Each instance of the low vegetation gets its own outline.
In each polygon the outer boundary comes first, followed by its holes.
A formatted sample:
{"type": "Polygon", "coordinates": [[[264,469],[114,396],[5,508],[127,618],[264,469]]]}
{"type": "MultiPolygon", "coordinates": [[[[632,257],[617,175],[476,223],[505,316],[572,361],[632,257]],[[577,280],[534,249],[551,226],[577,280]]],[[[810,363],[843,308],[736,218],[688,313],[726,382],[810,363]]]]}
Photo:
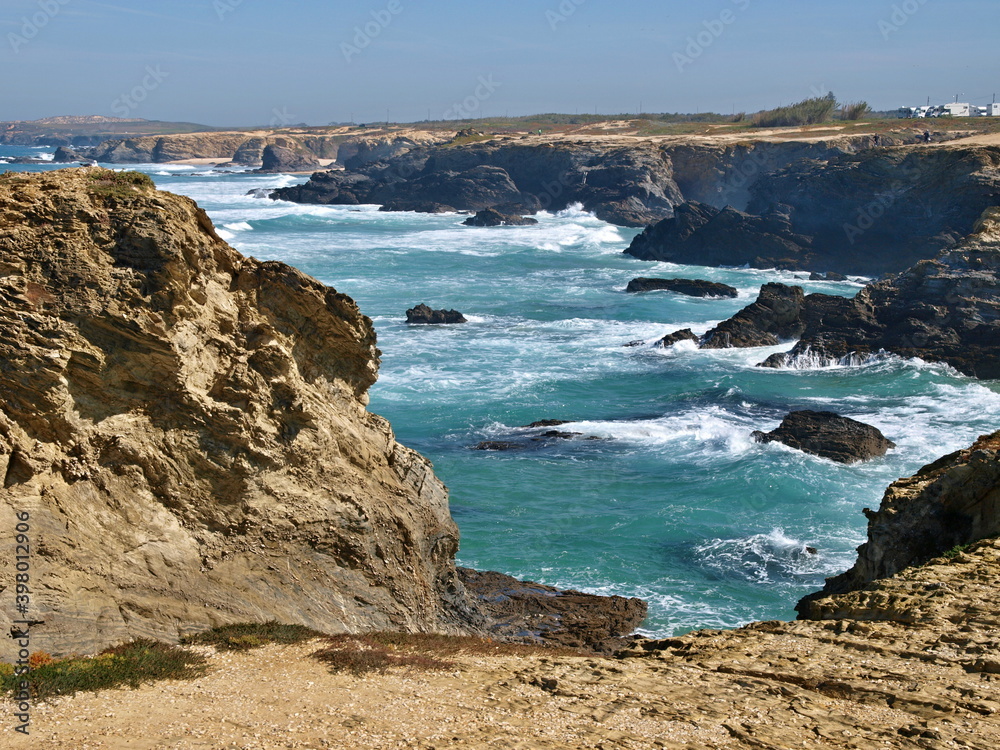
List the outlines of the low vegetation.
{"type": "Polygon", "coordinates": [[[96,195],[126,198],[137,190],[155,189],[155,184],[151,177],[143,173],[134,171],[116,171],[108,169],[97,169],[88,173],[88,177],[92,184],[92,192],[96,195]]]}
{"type": "Polygon", "coordinates": [[[224,651],[240,651],[260,647],[272,643],[286,645],[304,642],[316,638],[324,637],[324,634],[304,626],[283,624],[274,621],[263,623],[244,623],[221,626],[183,639],[182,643],[208,645],[224,651]]]}
{"type": "Polygon", "coordinates": [[[841,119],[847,121],[856,121],[862,119],[872,110],[866,101],[847,103],[843,105],[841,111],[841,119]]]}
{"type": "MultiPolygon", "coordinates": [[[[205,657],[189,650],[146,639],[142,639],[108,649],[92,657],[74,657],[55,659],[39,651],[31,656],[29,678],[32,696],[37,700],[73,694],[82,691],[92,691],[121,687],[137,688],[143,683],[166,679],[188,679],[203,676],[207,663],[205,657]]],[[[16,676],[13,665],[0,664],[0,693],[8,695],[16,691],[24,677],[16,676]]]]}
{"type": "Polygon", "coordinates": [[[752,117],[752,124],[757,127],[798,127],[820,123],[830,119],[837,105],[836,98],[831,92],[824,96],[806,99],[798,103],[770,110],[759,112],[752,117]]]}

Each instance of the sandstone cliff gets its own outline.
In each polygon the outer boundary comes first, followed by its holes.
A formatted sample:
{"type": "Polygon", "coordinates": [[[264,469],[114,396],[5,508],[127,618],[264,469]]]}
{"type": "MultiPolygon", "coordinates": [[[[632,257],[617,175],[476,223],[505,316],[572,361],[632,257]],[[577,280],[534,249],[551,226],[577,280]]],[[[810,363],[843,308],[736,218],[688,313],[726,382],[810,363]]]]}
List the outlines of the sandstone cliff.
{"type": "MultiPolygon", "coordinates": [[[[30,513],[32,616],[46,622],[32,631],[32,647],[55,653],[88,652],[141,635],[172,641],[185,633],[225,622],[268,619],[302,623],[330,632],[373,628],[457,632],[473,620],[452,560],[458,543],[444,488],[425,459],[395,442],[388,423],[364,408],[378,365],[375,332],[351,299],[282,264],[244,258],[217,236],[207,215],[188,199],[157,191],[145,176],[90,168],[37,174],[0,175],[0,414],[0,533],[10,540],[16,513],[30,513]]],[[[14,619],[13,559],[0,558],[0,612],[14,619]]],[[[9,657],[13,641],[1,638],[0,657],[9,657]]]]}
{"type": "Polygon", "coordinates": [[[264,149],[269,146],[288,148],[308,154],[318,159],[336,159],[339,143],[345,139],[343,135],[316,135],[288,132],[273,133],[266,132],[215,132],[109,139],[86,151],[85,156],[98,162],[118,164],[161,163],[197,159],[217,159],[221,162],[231,161],[238,164],[260,167],[264,149]]]}

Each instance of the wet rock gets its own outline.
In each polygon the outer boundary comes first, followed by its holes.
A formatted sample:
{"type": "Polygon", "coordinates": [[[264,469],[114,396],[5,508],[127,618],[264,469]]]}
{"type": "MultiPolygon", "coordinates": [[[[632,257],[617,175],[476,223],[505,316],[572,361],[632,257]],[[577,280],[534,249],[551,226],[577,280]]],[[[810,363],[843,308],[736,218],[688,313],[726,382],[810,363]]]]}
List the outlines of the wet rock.
{"type": "Polygon", "coordinates": [[[689,329],[683,329],[667,335],[655,342],[655,346],[666,348],[682,341],[688,341],[699,342],[700,338],[689,329]]]}
{"type": "Polygon", "coordinates": [[[473,450],[488,451],[515,451],[524,450],[526,446],[520,443],[504,441],[482,441],[474,446],[473,450]]]}
{"type": "Polygon", "coordinates": [[[705,334],[701,341],[701,348],[715,349],[737,347],[773,346],[783,341],[796,338],[804,331],[805,324],[802,318],[802,309],[805,295],[800,287],[792,287],[777,283],[770,283],[762,286],[756,301],[705,334]]]}
{"type": "Polygon", "coordinates": [[[407,323],[412,324],[453,324],[466,323],[467,319],[462,314],[456,310],[435,310],[424,304],[420,304],[406,311],[407,323]]]}
{"type": "Polygon", "coordinates": [[[581,648],[609,652],[621,647],[624,638],[634,631],[646,618],[647,606],[644,601],[634,598],[596,596],[572,590],[562,590],[528,581],[521,581],[501,573],[458,568],[460,578],[481,609],[491,619],[491,631],[500,638],[581,648]]]}
{"type": "Polygon", "coordinates": [[[508,214],[504,214],[494,209],[490,208],[479,211],[476,215],[465,220],[463,224],[467,226],[480,227],[513,226],[522,226],[539,224],[536,218],[508,214]]]}
{"type": "Polygon", "coordinates": [[[626,292],[644,292],[658,290],[665,290],[696,297],[709,297],[734,298],[738,296],[738,290],[726,284],[701,280],[676,278],[672,279],[661,279],[640,277],[632,280],[627,284],[626,292]]]}
{"type": "Polygon", "coordinates": [[[805,410],[788,413],[778,428],[768,433],[756,431],[751,436],[759,443],[779,442],[802,451],[843,463],[853,463],[883,456],[890,449],[896,447],[877,428],[832,412],[821,412],[805,410]]]}

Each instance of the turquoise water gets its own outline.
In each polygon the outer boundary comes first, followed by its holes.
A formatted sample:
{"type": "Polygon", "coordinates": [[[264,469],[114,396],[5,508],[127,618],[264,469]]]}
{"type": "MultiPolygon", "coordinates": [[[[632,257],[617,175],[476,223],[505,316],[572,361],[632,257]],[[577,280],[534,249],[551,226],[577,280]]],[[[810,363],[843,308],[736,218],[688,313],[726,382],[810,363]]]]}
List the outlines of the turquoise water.
{"type": "Polygon", "coordinates": [[[194,197],[209,213],[225,238],[245,254],[288,262],[355,298],[375,323],[383,356],[380,380],[372,389],[370,409],[390,419],[400,441],[428,456],[451,491],[452,511],[462,533],[459,563],[591,592],[643,597],[651,606],[643,632],[662,636],[701,627],[732,627],[752,620],[794,617],[793,602],[851,564],[865,532],[864,507],[876,507],[888,483],[1000,426],[1000,400],[995,383],[976,382],[940,365],[894,359],[858,367],[778,371],[753,367],[769,353],[787,348],[716,351],[622,346],[688,326],[699,334],[752,301],[763,282],[798,282],[808,290],[853,296],[861,283],[804,282],[785,272],[702,268],[642,262],[621,254],[636,231],[612,227],[577,209],[540,217],[539,226],[478,229],[461,227],[462,216],[379,213],[375,207],[301,206],[245,196],[250,189],[295,184],[301,177],[252,175],[147,165],[160,187],[194,197]],[[749,438],[752,429],[772,430],[789,409],[830,409],[875,425],[899,445],[886,458],[846,467],[749,438]],[[676,276],[721,280],[740,289],[738,300],[696,300],[665,292],[629,295],[623,289],[633,276],[676,276]],[[542,418],[574,420],[559,430],[582,433],[578,438],[534,442],[518,453],[471,450],[483,440],[524,440],[545,431],[521,427],[542,418]],[[462,311],[471,322],[460,326],[408,327],[404,310],[420,302],[462,311]]]}

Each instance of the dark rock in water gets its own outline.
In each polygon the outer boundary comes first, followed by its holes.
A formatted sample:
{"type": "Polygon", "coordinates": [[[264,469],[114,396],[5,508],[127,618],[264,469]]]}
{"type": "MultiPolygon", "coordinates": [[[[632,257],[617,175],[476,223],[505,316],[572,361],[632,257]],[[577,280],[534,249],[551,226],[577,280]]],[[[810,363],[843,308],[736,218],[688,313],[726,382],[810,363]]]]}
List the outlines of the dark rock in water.
{"type": "Polygon", "coordinates": [[[626,288],[626,292],[642,292],[658,290],[665,290],[696,297],[713,297],[734,298],[738,296],[738,290],[726,284],[701,280],[676,278],[672,279],[662,279],[639,277],[630,281],[626,288]]]}
{"type": "Polygon", "coordinates": [[[764,443],[777,441],[799,450],[843,463],[852,463],[882,456],[890,449],[895,447],[894,443],[886,439],[878,429],[864,423],[829,412],[820,412],[805,410],[788,413],[778,428],[769,433],[756,431],[751,435],[757,442],[764,443]]]}
{"type": "Polygon", "coordinates": [[[921,565],[938,556],[966,545],[1000,536],[1000,506],[997,489],[1000,484],[1000,431],[979,438],[971,447],[951,454],[923,467],[914,476],[897,480],[886,490],[878,511],[863,510],[868,519],[867,541],[858,548],[858,557],[853,567],[843,574],[827,579],[824,589],[801,600],[796,607],[800,618],[823,619],[839,619],[852,617],[844,609],[844,604],[828,597],[853,591],[864,591],[872,581],[891,577],[910,566],[921,565]]]}
{"type": "Polygon", "coordinates": [[[482,441],[473,447],[474,450],[489,451],[515,451],[524,450],[526,446],[522,444],[518,443],[503,441],[482,441]]]}
{"type": "Polygon", "coordinates": [[[566,432],[554,430],[549,430],[539,436],[531,439],[535,441],[540,441],[546,439],[569,439],[583,435],[583,433],[575,432],[566,432]]]}
{"type": "Polygon", "coordinates": [[[809,278],[810,281],[846,281],[847,277],[844,275],[833,271],[829,271],[824,274],[820,274],[815,272],[810,273],[809,278]]]}
{"type": "Polygon", "coordinates": [[[625,348],[629,348],[642,346],[646,343],[645,340],[634,340],[621,345],[625,348]]]}
{"type": "Polygon", "coordinates": [[[701,340],[701,347],[711,349],[743,347],[773,346],[784,340],[797,338],[805,328],[802,313],[804,294],[800,287],[792,287],[777,283],[770,283],[762,286],[757,300],[707,333],[701,340]]]}
{"type": "Polygon", "coordinates": [[[61,146],[56,149],[53,160],[54,163],[73,163],[83,161],[85,158],[75,151],[64,146],[61,146]]]}
{"type": "Polygon", "coordinates": [[[256,188],[247,192],[245,195],[260,199],[268,198],[273,190],[268,188],[256,188]]]}
{"type": "Polygon", "coordinates": [[[666,348],[682,341],[690,341],[699,342],[700,338],[689,329],[683,329],[667,335],[656,342],[655,346],[666,348]]]}
{"type": "Polygon", "coordinates": [[[517,215],[505,214],[491,208],[478,211],[476,215],[465,220],[463,224],[467,226],[479,227],[514,226],[534,225],[538,223],[537,219],[517,215]]]}
{"type": "Polygon", "coordinates": [[[571,423],[572,420],[545,419],[537,421],[525,426],[527,428],[538,428],[562,426],[560,425],[571,423]]]}
{"type": "Polygon", "coordinates": [[[256,172],[265,173],[300,172],[313,171],[321,168],[319,161],[312,153],[304,150],[270,144],[264,148],[262,156],[262,167],[256,172]]]}
{"type": "Polygon", "coordinates": [[[407,323],[414,324],[455,324],[467,322],[466,318],[459,312],[455,310],[434,310],[425,304],[420,304],[406,311],[407,323]]]}
{"type": "Polygon", "coordinates": [[[562,590],[528,581],[521,581],[500,573],[458,568],[460,579],[481,610],[491,619],[491,632],[503,639],[579,648],[608,653],[615,651],[624,644],[624,637],[632,633],[646,618],[647,605],[644,601],[634,598],[596,596],[572,590],[562,590]]]}
{"type": "Polygon", "coordinates": [[[452,206],[425,200],[395,200],[379,206],[379,211],[384,212],[401,212],[406,211],[411,212],[437,214],[438,213],[456,213],[457,209],[452,206]]]}
{"type": "Polygon", "coordinates": [[[922,261],[901,274],[866,286],[852,299],[810,294],[803,306],[801,339],[790,352],[770,356],[762,365],[772,367],[786,366],[804,358],[825,362],[847,361],[884,352],[946,363],[965,374],[988,379],[1000,379],[1000,207],[987,210],[975,226],[975,232],[954,249],[939,255],[936,259],[922,261]]]}
{"type": "Polygon", "coordinates": [[[649,227],[634,239],[625,252],[641,259],[714,266],[749,264],[753,267],[799,268],[810,256],[811,238],[793,232],[787,216],[780,213],[773,213],[766,216],[753,216],[729,206],[722,209],[691,201],[675,207],[674,216],[649,227]]]}

